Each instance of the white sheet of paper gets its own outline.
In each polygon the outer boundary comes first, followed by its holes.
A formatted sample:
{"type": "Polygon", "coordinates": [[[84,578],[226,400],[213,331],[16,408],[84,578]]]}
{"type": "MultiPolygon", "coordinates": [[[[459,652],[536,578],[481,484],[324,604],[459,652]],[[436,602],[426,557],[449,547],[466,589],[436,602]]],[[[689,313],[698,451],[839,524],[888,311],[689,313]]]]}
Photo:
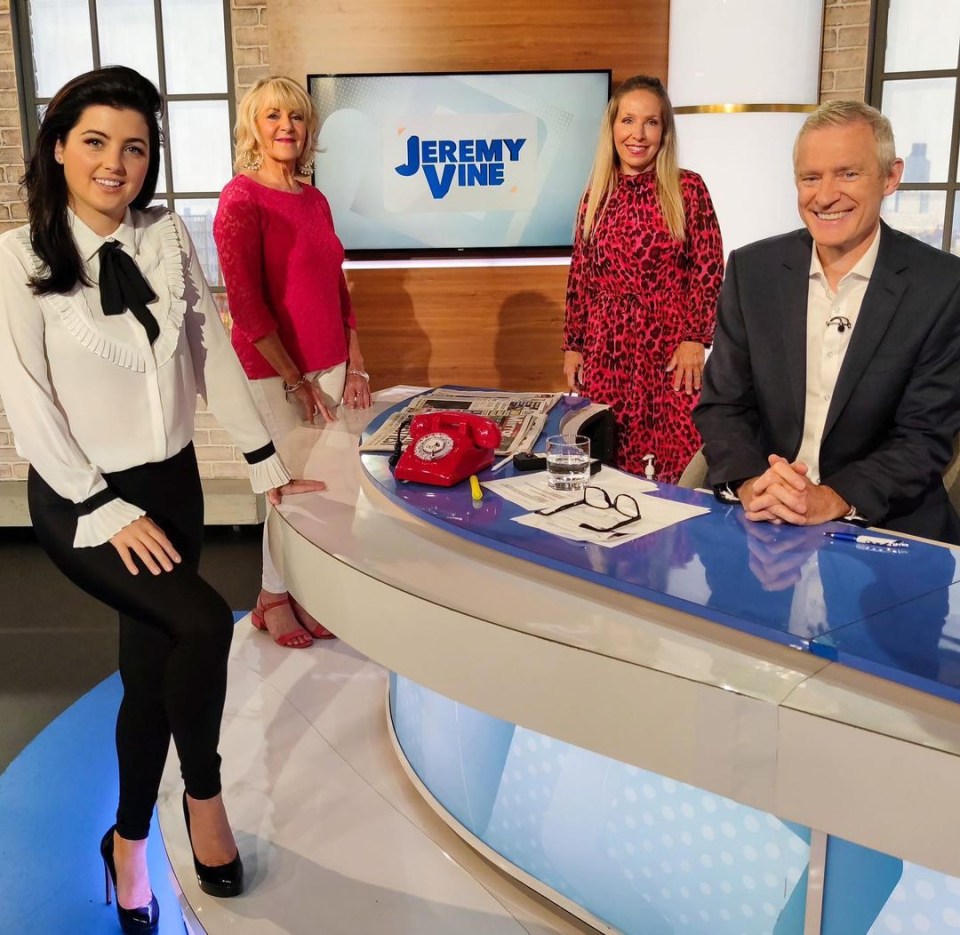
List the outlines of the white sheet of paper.
{"type": "MultiPolygon", "coordinates": [[[[548,486],[546,470],[519,474],[513,477],[481,482],[484,488],[525,509],[531,511],[561,504],[582,498],[582,491],[557,491],[548,486]]],[[[657,484],[605,466],[598,473],[590,478],[589,485],[602,487],[612,496],[621,493],[635,495],[657,489],[657,484]]]]}
{"type": "MultiPolygon", "coordinates": [[[[540,516],[533,512],[514,518],[516,522],[576,541],[592,543],[605,547],[613,547],[621,545],[688,519],[708,513],[709,508],[638,494],[631,494],[640,506],[641,519],[608,533],[582,529],[579,524],[584,522],[600,527],[612,526],[626,517],[614,510],[593,508],[585,505],[573,507],[552,516],[540,516]]],[[[613,491],[605,487],[612,496],[613,491]]]]}

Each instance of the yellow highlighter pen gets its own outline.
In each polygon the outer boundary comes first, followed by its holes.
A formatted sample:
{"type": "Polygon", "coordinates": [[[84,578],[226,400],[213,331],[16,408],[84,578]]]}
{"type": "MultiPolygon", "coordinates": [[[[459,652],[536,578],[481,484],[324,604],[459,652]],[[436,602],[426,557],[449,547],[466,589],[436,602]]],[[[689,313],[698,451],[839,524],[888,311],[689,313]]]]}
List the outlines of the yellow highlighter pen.
{"type": "Polygon", "coordinates": [[[469,481],[473,500],[478,502],[482,500],[483,494],[480,483],[476,475],[471,475],[469,481]]]}

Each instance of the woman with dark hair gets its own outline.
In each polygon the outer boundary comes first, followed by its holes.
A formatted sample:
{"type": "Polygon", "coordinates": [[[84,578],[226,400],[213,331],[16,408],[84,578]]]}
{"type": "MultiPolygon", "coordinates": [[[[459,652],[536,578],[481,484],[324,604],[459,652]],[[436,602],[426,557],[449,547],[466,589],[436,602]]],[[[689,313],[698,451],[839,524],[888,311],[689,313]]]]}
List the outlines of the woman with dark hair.
{"type": "MultiPolygon", "coordinates": [[[[231,340],[250,383],[251,393],[272,438],[293,470],[301,469],[314,439],[298,429],[303,425],[330,422],[340,402],[353,409],[370,406],[369,377],[365,371],[347,284],[342,269],[344,251],[334,229],[330,206],[322,193],[308,182],[320,122],[309,95],[297,82],[283,76],[261,78],[240,100],[235,131],[235,176],[222,191],[213,228],[233,321],[231,340]]],[[[251,621],[283,647],[299,649],[335,635],[288,594],[286,583],[272,556],[264,535],[262,588],[251,621]]]]}
{"type": "Polygon", "coordinates": [[[120,671],[124,689],[116,730],[120,785],[116,823],[103,837],[100,851],[116,891],[119,921],[124,932],[155,932],[159,915],[146,867],[146,840],[171,735],[177,747],[185,786],[183,805],[200,888],[213,895],[232,896],[242,891],[242,864],[223,806],[217,750],[233,617],[225,602],[198,574],[204,505],[192,442],[195,402],[198,391],[246,455],[253,487],[278,503],[282,494],[323,488],[321,482],[291,481],[258,416],[181,219],[164,208],[151,208],[159,167],[161,97],[151,83],[130,68],[114,67],[87,72],[65,85],[48,105],[24,180],[30,224],[0,237],[0,391],[20,454],[29,461],[28,502],[37,539],[71,581],[120,612],[120,671]]]}
{"type": "Polygon", "coordinates": [[[698,174],[678,167],[676,128],[671,104],[662,83],[656,77],[636,76],[624,81],[612,96],[603,118],[593,169],[579,210],[567,289],[564,341],[564,373],[570,388],[580,388],[592,401],[611,405],[618,424],[617,466],[634,473],[645,473],[649,463],[656,479],[675,484],[701,443],[691,416],[700,388],[706,345],[711,344],[723,268],[721,234],[707,188],[698,174]]]}

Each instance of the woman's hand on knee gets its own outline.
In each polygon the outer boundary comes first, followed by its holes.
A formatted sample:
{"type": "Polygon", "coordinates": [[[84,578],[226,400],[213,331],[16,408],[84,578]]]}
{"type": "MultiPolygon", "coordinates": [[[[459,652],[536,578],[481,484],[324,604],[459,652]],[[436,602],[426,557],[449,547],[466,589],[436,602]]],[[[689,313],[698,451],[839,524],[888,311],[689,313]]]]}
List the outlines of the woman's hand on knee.
{"type": "Polygon", "coordinates": [[[272,488],[266,492],[267,499],[272,505],[276,506],[280,504],[284,496],[326,490],[326,485],[323,481],[306,479],[291,479],[288,483],[280,487],[272,488]]]}
{"type": "Polygon", "coordinates": [[[181,561],[181,557],[161,529],[146,516],[142,516],[123,528],[109,540],[119,554],[128,571],[134,576],[140,573],[133,556],[137,555],[145,567],[154,575],[159,575],[163,571],[172,571],[175,565],[181,561]]]}

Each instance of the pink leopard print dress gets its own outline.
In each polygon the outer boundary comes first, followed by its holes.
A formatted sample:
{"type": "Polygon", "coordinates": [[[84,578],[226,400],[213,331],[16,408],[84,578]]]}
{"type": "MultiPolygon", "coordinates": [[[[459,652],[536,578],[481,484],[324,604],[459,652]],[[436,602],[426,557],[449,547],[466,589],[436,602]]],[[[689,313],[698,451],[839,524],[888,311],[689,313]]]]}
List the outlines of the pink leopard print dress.
{"type": "Polygon", "coordinates": [[[707,188],[698,174],[681,169],[681,185],[686,211],[686,238],[682,244],[671,237],[658,206],[654,172],[621,178],[588,244],[582,239],[582,213],[577,229],[567,286],[564,349],[583,353],[583,393],[593,401],[610,405],[616,417],[619,432],[617,465],[624,470],[643,475],[645,454],[653,454],[656,479],[674,484],[701,443],[690,415],[700,395],[674,391],[667,365],[678,345],[687,339],[710,345],[714,331],[716,306],[723,275],[723,255],[720,231],[707,188]]]}

